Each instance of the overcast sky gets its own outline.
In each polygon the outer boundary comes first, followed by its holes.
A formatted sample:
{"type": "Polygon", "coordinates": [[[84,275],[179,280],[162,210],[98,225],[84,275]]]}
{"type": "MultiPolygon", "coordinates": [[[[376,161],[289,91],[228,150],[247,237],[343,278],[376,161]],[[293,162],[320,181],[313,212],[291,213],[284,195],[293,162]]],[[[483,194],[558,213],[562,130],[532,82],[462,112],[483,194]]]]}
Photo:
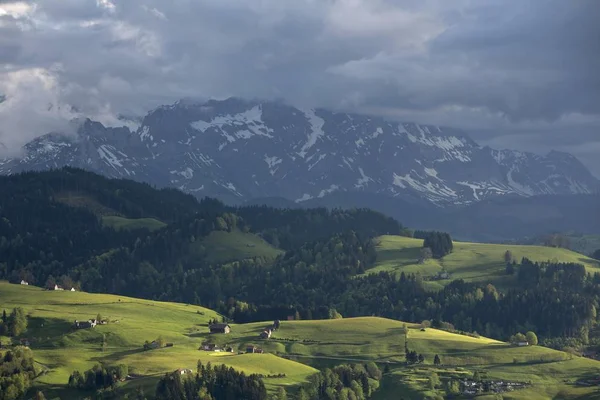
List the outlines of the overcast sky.
{"type": "Polygon", "coordinates": [[[0,0],[0,143],[0,152],[9,153],[36,136],[61,127],[75,114],[71,107],[110,126],[116,124],[118,113],[139,115],[158,105],[173,102],[183,97],[218,98],[233,96],[284,99],[299,106],[322,106],[383,115],[404,120],[466,128],[475,140],[496,147],[545,152],[552,148],[574,153],[600,177],[600,0],[173,0],[67,0],[13,1],[0,0]]]}

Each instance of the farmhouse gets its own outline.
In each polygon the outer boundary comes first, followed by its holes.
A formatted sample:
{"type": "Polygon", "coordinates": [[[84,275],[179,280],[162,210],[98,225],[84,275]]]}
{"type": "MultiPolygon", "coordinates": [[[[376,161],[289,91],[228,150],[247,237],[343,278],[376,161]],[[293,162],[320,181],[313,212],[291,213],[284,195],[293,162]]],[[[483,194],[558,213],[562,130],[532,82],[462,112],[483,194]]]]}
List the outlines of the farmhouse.
{"type": "Polygon", "coordinates": [[[55,283],[54,288],[53,290],[58,291],[62,291],[65,289],[60,286],[56,284],[55,283]]]}
{"type": "Polygon", "coordinates": [[[27,281],[23,280],[21,280],[20,284],[23,285],[29,285],[27,281]]]}
{"type": "Polygon", "coordinates": [[[91,328],[95,327],[98,323],[95,319],[91,320],[91,319],[87,321],[79,321],[75,320],[74,323],[74,327],[77,329],[84,329],[91,328]]]}
{"type": "Polygon", "coordinates": [[[175,372],[177,372],[181,375],[190,374],[192,373],[192,370],[190,369],[179,369],[175,372]]]}
{"type": "Polygon", "coordinates": [[[517,345],[518,346],[522,347],[523,346],[527,346],[530,344],[526,341],[520,341],[522,342],[518,342],[517,345]]]}
{"type": "Polygon", "coordinates": [[[272,334],[272,330],[271,328],[267,328],[260,334],[260,338],[263,339],[268,339],[270,338],[272,334]]]}
{"type": "Polygon", "coordinates": [[[199,350],[210,351],[219,352],[223,351],[223,348],[213,343],[208,343],[205,342],[200,346],[199,350]]]}
{"type": "Polygon", "coordinates": [[[247,346],[246,350],[246,354],[247,353],[261,354],[265,352],[262,349],[255,346],[247,346]]]}
{"type": "Polygon", "coordinates": [[[213,324],[209,326],[209,329],[211,334],[216,333],[222,333],[227,334],[231,332],[231,329],[229,325],[224,323],[216,323],[218,324],[213,324]]]}

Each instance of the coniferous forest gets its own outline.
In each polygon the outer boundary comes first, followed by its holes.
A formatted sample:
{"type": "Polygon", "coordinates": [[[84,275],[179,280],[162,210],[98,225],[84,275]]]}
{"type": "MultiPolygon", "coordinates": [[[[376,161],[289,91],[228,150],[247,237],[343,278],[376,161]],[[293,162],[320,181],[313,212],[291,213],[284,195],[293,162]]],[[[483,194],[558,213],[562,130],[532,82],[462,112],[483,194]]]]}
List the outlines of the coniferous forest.
{"type": "MultiPolygon", "coordinates": [[[[534,263],[526,259],[507,263],[507,273],[514,274],[518,283],[508,290],[501,291],[491,285],[455,281],[437,292],[426,291],[421,275],[396,275],[385,273],[361,275],[376,262],[374,237],[384,234],[411,235],[399,222],[371,210],[277,209],[264,206],[229,207],[214,199],[197,200],[193,197],[171,189],[158,190],[148,185],[125,180],[110,180],[82,170],[66,168],[44,172],[33,172],[0,178],[0,278],[16,282],[23,280],[41,286],[57,284],[92,292],[101,292],[203,305],[215,309],[230,319],[239,323],[279,319],[296,314],[303,319],[325,319],[337,312],[345,317],[375,315],[413,322],[431,320],[434,327],[451,326],[455,329],[505,340],[519,332],[534,331],[541,341],[557,347],[569,341],[587,342],[600,296],[600,275],[588,275],[582,266],[556,263],[534,263]],[[223,264],[210,261],[208,250],[197,244],[214,231],[240,231],[258,235],[285,253],[274,259],[255,257],[223,264]],[[164,228],[152,231],[146,229],[120,230],[103,224],[102,216],[114,215],[126,218],[154,218],[167,224],[164,228]]],[[[435,258],[452,251],[452,240],[448,234],[420,232],[425,247],[430,247],[435,258]]]]}

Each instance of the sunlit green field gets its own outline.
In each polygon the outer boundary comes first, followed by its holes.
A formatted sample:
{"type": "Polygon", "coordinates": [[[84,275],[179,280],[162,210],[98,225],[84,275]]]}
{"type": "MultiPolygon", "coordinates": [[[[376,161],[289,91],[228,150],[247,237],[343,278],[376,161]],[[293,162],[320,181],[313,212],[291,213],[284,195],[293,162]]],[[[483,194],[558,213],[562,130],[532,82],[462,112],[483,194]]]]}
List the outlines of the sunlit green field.
{"type": "Polygon", "coordinates": [[[589,273],[600,272],[600,262],[575,252],[566,249],[537,246],[532,246],[454,242],[454,251],[440,260],[429,259],[423,264],[418,264],[423,240],[399,236],[388,235],[377,238],[378,246],[378,256],[376,266],[367,272],[374,273],[381,271],[387,271],[411,273],[420,273],[425,277],[434,276],[444,268],[451,274],[451,279],[427,282],[431,289],[439,288],[455,279],[494,284],[501,288],[510,286],[514,281],[514,277],[506,275],[504,257],[505,251],[510,250],[517,261],[525,257],[538,262],[553,260],[583,264],[589,273]]]}
{"type": "Polygon", "coordinates": [[[515,381],[532,381],[533,388],[515,392],[504,397],[519,399],[549,399],[561,393],[568,398],[591,394],[595,389],[576,387],[573,383],[580,378],[594,375],[600,369],[600,362],[571,356],[565,353],[538,346],[514,347],[502,342],[482,337],[478,338],[432,329],[421,331],[420,326],[382,318],[364,317],[335,320],[303,321],[281,321],[281,327],[268,341],[257,337],[267,323],[232,325],[232,334],[214,336],[212,341],[219,344],[231,344],[242,349],[247,345],[256,345],[268,351],[306,363],[321,367],[344,363],[375,361],[383,368],[387,365],[391,370],[385,377],[378,399],[397,398],[401,394],[407,398],[421,399],[436,392],[428,390],[427,379],[432,369],[438,369],[439,375],[472,376],[474,370],[486,372],[489,379],[507,379],[515,381]],[[425,356],[425,365],[410,368],[404,365],[404,326],[408,327],[408,347],[425,356]],[[436,354],[440,356],[443,366],[439,368],[432,366],[436,354]]]}
{"type": "Polygon", "coordinates": [[[134,219],[126,218],[118,216],[103,216],[102,221],[103,225],[111,227],[117,230],[126,230],[147,229],[150,231],[158,230],[168,225],[163,222],[153,218],[142,218],[134,219]]]}
{"type": "Polygon", "coordinates": [[[208,261],[212,263],[222,263],[256,257],[263,257],[269,259],[274,259],[283,252],[274,247],[255,234],[238,231],[227,232],[223,231],[213,231],[208,236],[198,243],[198,246],[202,246],[208,255],[208,261]]]}
{"type": "MultiPolygon", "coordinates": [[[[146,379],[144,385],[152,389],[161,375],[179,368],[188,368],[195,370],[198,360],[227,365],[249,373],[260,373],[265,375],[286,374],[286,378],[273,378],[264,380],[270,390],[277,386],[301,383],[310,375],[316,372],[313,368],[269,354],[246,355],[210,353],[197,350],[203,341],[202,334],[208,331],[207,324],[209,319],[219,317],[215,312],[198,306],[135,299],[122,296],[61,291],[48,291],[31,286],[13,285],[0,281],[0,305],[7,310],[16,307],[23,307],[29,316],[28,330],[24,336],[30,339],[35,358],[40,368],[49,371],[35,382],[43,388],[49,387],[60,388],[67,384],[69,375],[75,370],[84,371],[99,362],[111,365],[124,363],[130,366],[130,372],[142,375],[153,375],[152,379],[146,379]],[[100,325],[94,328],[75,331],[71,327],[74,321],[95,318],[98,314],[111,321],[108,325],[100,325]],[[145,340],[152,341],[160,336],[167,342],[172,342],[174,347],[145,351],[141,350],[145,340]],[[104,337],[107,345],[103,348],[104,337]]],[[[125,384],[135,389],[136,379],[125,384]]]]}
{"type": "Polygon", "coordinates": [[[434,394],[427,386],[427,377],[432,368],[438,369],[440,376],[472,375],[474,370],[486,371],[489,378],[531,381],[533,388],[513,393],[514,399],[550,398],[562,392],[567,399],[593,392],[595,388],[578,388],[571,384],[578,379],[595,374],[600,370],[600,362],[569,356],[565,353],[541,347],[513,347],[505,343],[482,337],[476,338],[433,329],[421,330],[419,325],[373,317],[310,321],[281,321],[281,328],[269,339],[259,339],[259,333],[273,321],[248,324],[231,324],[231,334],[208,334],[207,320],[220,317],[212,310],[190,305],[149,301],[112,295],[46,291],[38,288],[0,283],[0,303],[4,308],[23,307],[29,315],[29,329],[26,335],[30,340],[39,368],[48,372],[36,380],[37,387],[43,389],[49,398],[81,398],[86,394],[65,388],[70,373],[76,369],[83,371],[98,362],[110,364],[128,363],[131,373],[141,376],[121,385],[122,390],[133,390],[142,386],[150,395],[161,375],[179,368],[195,369],[198,360],[219,364],[223,363],[246,372],[267,375],[285,374],[284,378],[266,378],[265,382],[271,391],[282,385],[293,393],[295,387],[317,371],[312,366],[321,368],[338,364],[372,361],[387,369],[378,398],[388,398],[393,394],[415,399],[434,394]],[[71,329],[72,320],[94,318],[99,313],[111,323],[78,332],[71,329]],[[414,367],[404,366],[405,329],[408,329],[408,347],[425,356],[425,364],[414,367]],[[217,353],[198,350],[201,343],[206,341],[234,347],[235,353],[217,353]],[[152,341],[160,336],[175,346],[142,352],[144,340],[152,341]],[[236,354],[252,344],[264,349],[267,354],[236,354]],[[441,357],[443,367],[433,367],[433,360],[436,353],[441,357]],[[103,349],[103,337],[107,344],[103,349]]]}

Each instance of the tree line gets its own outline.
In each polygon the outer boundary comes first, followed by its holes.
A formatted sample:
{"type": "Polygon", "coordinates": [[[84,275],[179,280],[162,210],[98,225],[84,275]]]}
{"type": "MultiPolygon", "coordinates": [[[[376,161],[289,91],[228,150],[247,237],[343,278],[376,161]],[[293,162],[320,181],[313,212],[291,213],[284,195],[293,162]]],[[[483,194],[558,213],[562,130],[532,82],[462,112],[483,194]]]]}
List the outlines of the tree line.
{"type": "Polygon", "coordinates": [[[23,347],[18,347],[13,350],[6,351],[3,356],[0,356],[0,400],[14,400],[22,398],[31,386],[33,380],[36,376],[36,371],[34,363],[33,353],[30,349],[23,347]]]}
{"type": "Polygon", "coordinates": [[[12,310],[9,315],[4,309],[0,320],[0,336],[10,336],[15,337],[19,336],[26,331],[28,322],[27,317],[25,311],[21,307],[17,307],[12,310]]]}
{"type": "Polygon", "coordinates": [[[213,367],[210,362],[206,364],[198,361],[196,374],[182,374],[178,371],[166,374],[161,378],[156,387],[155,400],[267,400],[267,392],[263,381],[257,374],[247,375],[243,372],[237,371],[230,367],[223,365],[213,367]]]}
{"type": "Polygon", "coordinates": [[[308,384],[302,386],[298,395],[298,400],[325,400],[329,399],[350,400],[350,399],[363,400],[369,399],[379,387],[379,382],[382,377],[382,373],[375,363],[371,362],[365,364],[346,364],[337,366],[331,369],[327,368],[317,374],[310,377],[308,384]]]}

